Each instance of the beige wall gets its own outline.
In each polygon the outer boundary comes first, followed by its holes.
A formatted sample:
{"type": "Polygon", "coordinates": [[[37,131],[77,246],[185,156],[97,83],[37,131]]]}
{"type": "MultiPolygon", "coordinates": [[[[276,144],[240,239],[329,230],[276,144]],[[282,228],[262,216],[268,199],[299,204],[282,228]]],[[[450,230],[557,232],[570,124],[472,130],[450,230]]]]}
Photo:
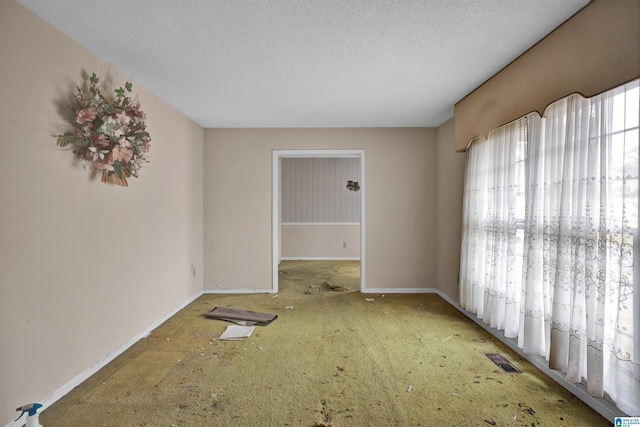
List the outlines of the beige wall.
{"type": "Polygon", "coordinates": [[[272,225],[272,151],[278,149],[365,149],[366,216],[365,249],[366,286],[369,290],[391,288],[436,288],[436,261],[438,248],[436,242],[436,130],[423,128],[395,129],[206,129],[204,142],[205,172],[204,194],[205,217],[204,223],[205,259],[204,288],[215,290],[255,290],[266,291],[271,289],[272,225]]]}
{"type": "Polygon", "coordinates": [[[640,76],[640,0],[595,0],[558,28],[458,103],[455,107],[455,150],[464,150],[472,138],[481,135],[487,136],[491,130],[534,111],[543,114],[546,107],[554,101],[576,92],[589,97],[622,84],[640,76]]]}
{"type": "Polygon", "coordinates": [[[305,224],[288,223],[281,226],[281,259],[357,259],[360,255],[360,224],[305,224]]]}
{"type": "Polygon", "coordinates": [[[466,153],[457,153],[453,151],[454,139],[454,118],[439,126],[437,130],[437,197],[436,201],[437,235],[436,241],[438,246],[437,257],[437,288],[457,302],[459,297],[458,277],[459,271],[463,200],[464,176],[466,157],[466,153]]]}
{"type": "Polygon", "coordinates": [[[0,7],[0,241],[0,425],[16,418],[15,408],[24,403],[41,401],[149,326],[201,291],[202,287],[202,129],[134,82],[134,88],[148,117],[148,128],[152,137],[151,162],[138,179],[132,178],[128,189],[102,184],[74,161],[71,152],[56,148],[51,134],[65,130],[63,111],[82,72],[110,73],[123,85],[125,76],[12,0],[0,0],[0,7]]]}

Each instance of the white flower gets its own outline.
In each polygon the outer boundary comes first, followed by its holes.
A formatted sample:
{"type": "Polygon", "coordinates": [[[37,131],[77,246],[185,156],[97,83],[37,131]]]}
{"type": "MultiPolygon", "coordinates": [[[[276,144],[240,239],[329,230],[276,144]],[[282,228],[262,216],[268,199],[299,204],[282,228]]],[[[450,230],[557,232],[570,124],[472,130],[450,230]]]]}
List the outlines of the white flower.
{"type": "Polygon", "coordinates": [[[98,150],[95,146],[94,148],[93,146],[88,148],[91,152],[92,153],[93,161],[102,160],[106,159],[105,158],[105,154],[107,154],[109,150],[98,150]]]}
{"type": "Polygon", "coordinates": [[[115,133],[119,128],[119,126],[116,120],[111,116],[107,116],[104,120],[102,124],[99,129],[100,132],[105,134],[108,135],[114,135],[115,133]]]}

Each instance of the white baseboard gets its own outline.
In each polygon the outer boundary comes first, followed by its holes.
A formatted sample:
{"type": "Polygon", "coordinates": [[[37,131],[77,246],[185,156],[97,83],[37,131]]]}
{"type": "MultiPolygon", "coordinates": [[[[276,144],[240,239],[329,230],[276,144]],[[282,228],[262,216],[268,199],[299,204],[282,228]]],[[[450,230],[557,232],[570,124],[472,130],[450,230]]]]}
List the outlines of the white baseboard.
{"type": "MultiPolygon", "coordinates": [[[[439,291],[434,288],[376,288],[370,289],[361,290],[361,293],[372,294],[399,294],[406,293],[404,294],[425,293],[438,293],[439,291]]],[[[248,289],[244,288],[238,289],[213,289],[204,289],[203,294],[245,294],[268,293],[274,293],[272,289],[248,289]]]]}
{"type": "Polygon", "coordinates": [[[324,261],[329,261],[352,260],[360,260],[360,257],[282,257],[281,256],[280,261],[294,260],[295,261],[301,260],[324,261]]]}
{"type": "MultiPolygon", "coordinates": [[[[106,355],[104,358],[92,365],[83,372],[55,391],[43,400],[38,402],[43,405],[39,412],[43,411],[83,382],[101,369],[141,339],[147,337],[151,332],[186,306],[194,301],[203,294],[202,290],[164,316],[156,321],[114,350],[106,355]]],[[[8,423],[5,427],[20,427],[26,425],[26,415],[21,418],[8,423]]]]}
{"type": "Polygon", "coordinates": [[[433,293],[439,293],[438,289],[432,288],[369,288],[361,291],[362,293],[373,294],[410,294],[433,293]]]}
{"type": "Polygon", "coordinates": [[[238,289],[214,289],[211,288],[203,290],[203,294],[246,294],[275,293],[271,288],[267,289],[248,289],[244,288],[238,289]]]}

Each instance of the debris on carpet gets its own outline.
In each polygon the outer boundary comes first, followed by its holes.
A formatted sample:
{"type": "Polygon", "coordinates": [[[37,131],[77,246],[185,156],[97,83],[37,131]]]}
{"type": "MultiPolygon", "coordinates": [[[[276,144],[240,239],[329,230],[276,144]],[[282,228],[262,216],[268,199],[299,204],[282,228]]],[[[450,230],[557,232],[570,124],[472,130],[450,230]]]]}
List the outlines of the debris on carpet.
{"type": "Polygon", "coordinates": [[[349,290],[341,285],[335,284],[325,281],[320,286],[320,291],[329,292],[327,291],[336,292],[345,292],[349,290]]]}
{"type": "Polygon", "coordinates": [[[278,315],[237,309],[225,307],[214,307],[212,310],[204,314],[205,317],[237,323],[240,323],[245,326],[257,325],[264,326],[269,324],[278,317],[278,315]]]}
{"type": "Polygon", "coordinates": [[[226,329],[219,338],[221,340],[231,341],[242,340],[248,338],[253,332],[256,326],[246,326],[230,325],[226,329]]]}
{"type": "Polygon", "coordinates": [[[320,412],[322,419],[316,423],[316,427],[333,427],[333,423],[330,415],[327,411],[327,404],[326,400],[321,400],[322,408],[320,412]]]}

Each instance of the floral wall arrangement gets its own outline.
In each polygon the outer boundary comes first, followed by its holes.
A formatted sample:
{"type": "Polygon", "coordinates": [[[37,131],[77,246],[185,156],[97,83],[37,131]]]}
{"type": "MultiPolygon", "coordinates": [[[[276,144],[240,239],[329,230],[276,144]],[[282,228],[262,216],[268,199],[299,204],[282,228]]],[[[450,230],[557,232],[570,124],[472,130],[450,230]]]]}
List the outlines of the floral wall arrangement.
{"type": "Polygon", "coordinates": [[[70,147],[75,155],[88,166],[102,171],[102,181],[128,187],[127,178],[137,177],[142,165],[149,162],[148,157],[151,139],[146,129],[146,115],[140,108],[140,102],[135,98],[131,98],[132,83],[128,82],[122,87],[116,88],[111,98],[105,95],[103,87],[99,86],[99,79],[94,72],[82,87],[78,87],[70,107],[71,112],[70,121],[75,129],[55,136],[59,147],[70,147]]]}

